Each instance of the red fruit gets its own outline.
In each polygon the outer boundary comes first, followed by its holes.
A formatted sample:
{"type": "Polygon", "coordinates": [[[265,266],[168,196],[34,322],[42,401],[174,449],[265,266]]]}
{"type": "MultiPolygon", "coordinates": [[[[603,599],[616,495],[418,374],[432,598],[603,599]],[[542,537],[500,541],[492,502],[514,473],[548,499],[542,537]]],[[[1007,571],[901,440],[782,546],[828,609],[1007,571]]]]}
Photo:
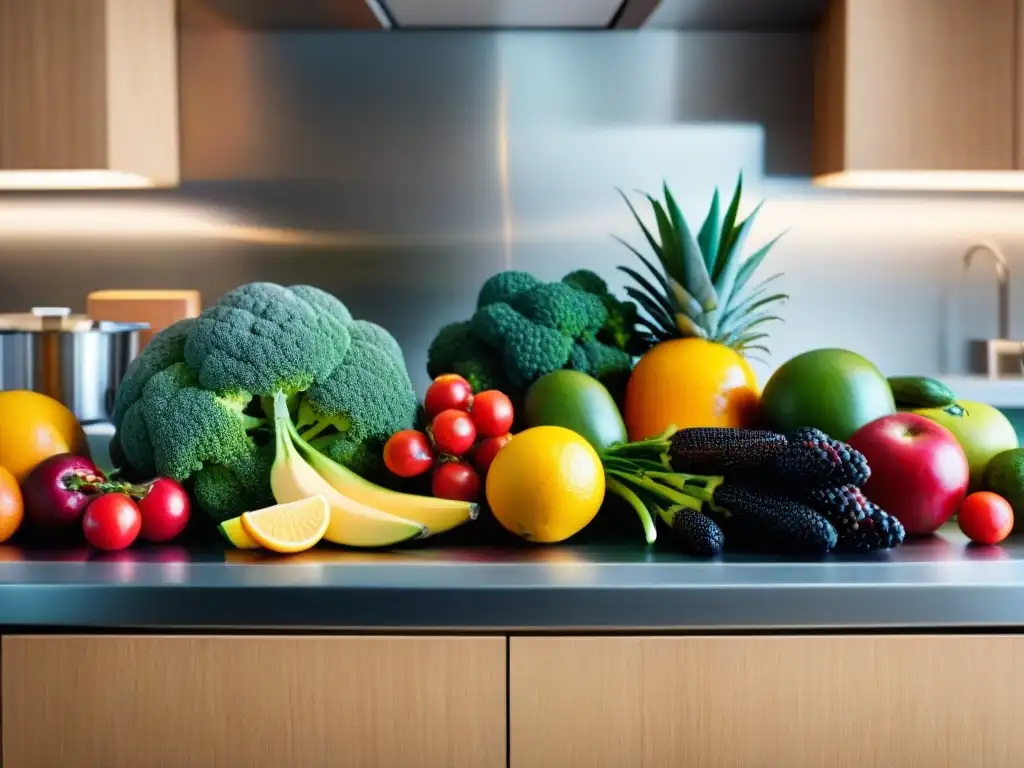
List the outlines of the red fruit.
{"type": "Polygon", "coordinates": [[[463,411],[450,409],[440,412],[433,420],[431,426],[431,433],[434,445],[440,453],[458,457],[464,456],[473,446],[476,440],[476,428],[469,414],[463,411]]]}
{"type": "Polygon", "coordinates": [[[481,483],[480,477],[472,467],[462,462],[446,462],[438,466],[434,471],[432,478],[432,492],[435,497],[453,500],[472,502],[477,501],[480,493],[481,483]]]}
{"type": "Polygon", "coordinates": [[[864,454],[872,473],[863,489],[867,497],[900,521],[908,534],[930,534],[951,518],[965,497],[969,481],[969,464],[963,450],[950,430],[922,416],[911,413],[896,413],[879,418],[861,427],[848,441],[849,445],[864,454]]]}
{"type": "Polygon", "coordinates": [[[449,409],[468,411],[473,400],[472,388],[466,379],[456,374],[444,374],[435,378],[425,394],[424,409],[428,418],[432,418],[443,411],[449,409]]]}
{"type": "Polygon", "coordinates": [[[107,493],[95,498],[88,506],[83,517],[83,531],[88,542],[95,548],[108,551],[125,549],[133,543],[139,534],[142,523],[140,510],[133,500],[125,493],[107,493]]]}
{"type": "Polygon", "coordinates": [[[487,390],[476,395],[473,400],[471,412],[471,417],[479,435],[486,437],[498,437],[506,434],[511,430],[514,419],[514,409],[511,400],[503,393],[497,390],[487,390]]]}
{"type": "Polygon", "coordinates": [[[24,480],[22,488],[26,519],[28,523],[41,529],[51,530],[64,529],[79,524],[85,509],[96,496],[73,488],[76,483],[86,484],[101,481],[105,478],[89,458],[67,454],[60,454],[48,458],[35,467],[24,480]]]}
{"type": "Polygon", "coordinates": [[[152,543],[160,543],[169,542],[181,534],[188,522],[190,515],[190,503],[187,493],[179,483],[169,478],[158,478],[149,484],[144,496],[139,500],[138,505],[141,516],[141,528],[140,535],[143,539],[152,543]]]}
{"type": "Polygon", "coordinates": [[[992,492],[982,491],[969,494],[958,507],[958,523],[961,530],[972,541],[983,544],[997,544],[1005,539],[1013,529],[1014,521],[1013,508],[1007,500],[992,492]]]}
{"type": "Polygon", "coordinates": [[[512,434],[505,434],[500,436],[487,438],[478,443],[472,450],[471,459],[473,466],[482,474],[486,475],[492,462],[499,452],[512,438],[512,434]]]}
{"type": "Polygon", "coordinates": [[[403,430],[391,436],[385,445],[383,455],[384,461],[389,471],[399,477],[408,478],[418,476],[428,471],[434,463],[434,456],[429,440],[425,434],[417,430],[403,430]]]}

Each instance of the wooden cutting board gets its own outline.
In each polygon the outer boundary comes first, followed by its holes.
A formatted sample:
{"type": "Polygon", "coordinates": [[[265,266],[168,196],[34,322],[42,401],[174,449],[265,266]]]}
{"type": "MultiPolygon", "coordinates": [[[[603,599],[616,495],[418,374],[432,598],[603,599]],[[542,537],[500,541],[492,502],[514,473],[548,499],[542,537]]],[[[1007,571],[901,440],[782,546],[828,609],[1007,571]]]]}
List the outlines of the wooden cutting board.
{"type": "Polygon", "coordinates": [[[150,330],[140,332],[140,351],[147,344],[154,334],[180,320],[198,316],[202,308],[200,292],[193,290],[102,290],[90,293],[87,298],[87,314],[93,321],[124,322],[144,322],[150,325],[150,330]]]}

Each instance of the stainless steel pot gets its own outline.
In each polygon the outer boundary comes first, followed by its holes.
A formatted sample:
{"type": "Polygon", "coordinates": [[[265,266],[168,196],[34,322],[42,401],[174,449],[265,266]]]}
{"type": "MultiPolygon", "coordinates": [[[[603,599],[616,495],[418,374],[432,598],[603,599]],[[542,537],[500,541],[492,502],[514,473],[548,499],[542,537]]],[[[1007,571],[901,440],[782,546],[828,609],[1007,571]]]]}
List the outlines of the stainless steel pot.
{"type": "Polygon", "coordinates": [[[88,317],[71,314],[69,309],[41,307],[24,314],[0,315],[0,390],[33,390],[55,398],[67,406],[84,425],[110,421],[116,391],[130,363],[139,352],[139,332],[150,327],[145,323],[92,322],[88,317]]]}

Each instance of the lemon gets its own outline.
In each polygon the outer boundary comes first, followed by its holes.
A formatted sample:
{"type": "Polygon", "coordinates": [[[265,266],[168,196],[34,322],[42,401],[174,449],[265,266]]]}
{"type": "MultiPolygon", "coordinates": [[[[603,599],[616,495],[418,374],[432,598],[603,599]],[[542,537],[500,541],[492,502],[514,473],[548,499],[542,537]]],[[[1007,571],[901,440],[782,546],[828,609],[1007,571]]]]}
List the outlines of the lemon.
{"type": "Polygon", "coordinates": [[[564,541],[584,528],[593,520],[604,499],[606,479],[598,453],[583,437],[566,428],[554,426],[538,426],[519,433],[497,454],[488,472],[486,483],[486,498],[495,517],[507,530],[531,542],[550,543],[564,541]]]}
{"type": "Polygon", "coordinates": [[[222,522],[218,527],[219,533],[234,547],[240,549],[259,549],[260,545],[246,532],[240,516],[222,522]]]}
{"type": "Polygon", "coordinates": [[[323,539],[331,518],[330,509],[326,497],[315,495],[306,498],[245,513],[241,517],[242,526],[245,532],[263,548],[279,553],[295,553],[310,549],[323,539]]]}

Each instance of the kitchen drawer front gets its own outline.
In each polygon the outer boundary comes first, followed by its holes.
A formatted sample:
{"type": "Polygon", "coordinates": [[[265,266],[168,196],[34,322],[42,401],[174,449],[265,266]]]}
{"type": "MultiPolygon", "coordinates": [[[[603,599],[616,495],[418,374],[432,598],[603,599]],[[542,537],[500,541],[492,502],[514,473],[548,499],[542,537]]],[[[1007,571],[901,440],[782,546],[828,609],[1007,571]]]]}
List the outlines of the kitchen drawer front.
{"type": "Polygon", "coordinates": [[[3,759],[4,768],[134,768],[194,766],[205,768],[359,767],[498,768],[506,763],[506,642],[504,638],[406,637],[251,637],[8,636],[2,643],[3,759]]]}
{"type": "Polygon", "coordinates": [[[1024,763],[1024,636],[780,636],[776,637],[644,637],[512,638],[510,646],[510,765],[515,768],[787,768],[810,765],[831,768],[1017,768],[1024,763]]]}

